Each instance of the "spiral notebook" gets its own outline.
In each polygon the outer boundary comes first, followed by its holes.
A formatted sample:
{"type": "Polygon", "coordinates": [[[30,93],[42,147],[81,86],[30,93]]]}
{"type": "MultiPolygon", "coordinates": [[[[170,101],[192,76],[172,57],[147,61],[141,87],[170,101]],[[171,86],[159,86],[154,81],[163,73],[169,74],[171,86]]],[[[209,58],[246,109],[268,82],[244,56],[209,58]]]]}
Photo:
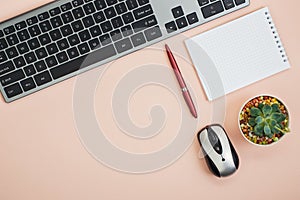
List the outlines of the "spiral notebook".
{"type": "Polygon", "coordinates": [[[263,8],[231,22],[218,27],[187,40],[185,42],[191,57],[207,96],[210,101],[218,98],[263,79],[273,75],[289,68],[290,66],[287,56],[282,44],[268,8],[263,8]]]}

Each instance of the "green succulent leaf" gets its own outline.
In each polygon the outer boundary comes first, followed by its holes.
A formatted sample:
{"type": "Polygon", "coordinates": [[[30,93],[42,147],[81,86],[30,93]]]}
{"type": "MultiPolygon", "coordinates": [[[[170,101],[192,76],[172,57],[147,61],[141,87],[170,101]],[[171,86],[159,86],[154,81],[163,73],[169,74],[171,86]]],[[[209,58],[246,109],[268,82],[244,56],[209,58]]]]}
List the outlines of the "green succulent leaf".
{"type": "Polygon", "coordinates": [[[261,110],[255,107],[252,107],[250,110],[250,114],[252,117],[256,117],[262,115],[262,114],[261,110]]]}
{"type": "Polygon", "coordinates": [[[286,115],[285,115],[281,113],[276,113],[278,112],[274,113],[271,115],[271,119],[275,120],[277,123],[281,123],[282,122],[286,119],[286,115]]]}
{"type": "Polygon", "coordinates": [[[262,109],[263,113],[265,117],[270,115],[272,112],[272,107],[269,105],[268,104],[264,105],[264,107],[262,109]]]}
{"type": "Polygon", "coordinates": [[[256,125],[256,122],[254,118],[250,118],[248,122],[249,125],[253,127],[256,125]]]}
{"type": "Polygon", "coordinates": [[[259,103],[258,107],[261,111],[264,105],[263,103],[259,103]]]}
{"type": "Polygon", "coordinates": [[[259,124],[255,126],[254,129],[254,134],[258,136],[263,136],[264,128],[264,126],[260,124],[259,124]]]}
{"type": "Polygon", "coordinates": [[[256,124],[260,124],[264,122],[264,118],[260,116],[256,117],[255,120],[256,124]]]}
{"type": "Polygon", "coordinates": [[[269,137],[270,139],[273,135],[273,134],[269,125],[266,124],[264,127],[264,131],[265,135],[269,137]]]}
{"type": "Polygon", "coordinates": [[[281,112],[279,108],[279,104],[277,103],[273,104],[272,104],[271,108],[272,106],[272,111],[275,112],[281,112]]]}
{"type": "Polygon", "coordinates": [[[270,127],[275,127],[277,123],[277,121],[273,119],[270,119],[269,123],[270,127]]]}

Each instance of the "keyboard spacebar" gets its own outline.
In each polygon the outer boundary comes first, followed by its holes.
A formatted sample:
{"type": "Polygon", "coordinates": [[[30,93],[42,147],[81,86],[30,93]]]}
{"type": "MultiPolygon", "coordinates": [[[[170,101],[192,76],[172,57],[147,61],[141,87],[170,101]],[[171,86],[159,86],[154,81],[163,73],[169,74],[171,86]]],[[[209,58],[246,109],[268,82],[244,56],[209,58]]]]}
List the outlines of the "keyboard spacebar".
{"type": "Polygon", "coordinates": [[[92,64],[102,61],[115,55],[116,55],[116,51],[113,45],[109,45],[91,53],[80,57],[67,63],[60,65],[59,66],[52,69],[50,71],[54,80],[64,76],[83,68],[90,66],[92,64]]]}

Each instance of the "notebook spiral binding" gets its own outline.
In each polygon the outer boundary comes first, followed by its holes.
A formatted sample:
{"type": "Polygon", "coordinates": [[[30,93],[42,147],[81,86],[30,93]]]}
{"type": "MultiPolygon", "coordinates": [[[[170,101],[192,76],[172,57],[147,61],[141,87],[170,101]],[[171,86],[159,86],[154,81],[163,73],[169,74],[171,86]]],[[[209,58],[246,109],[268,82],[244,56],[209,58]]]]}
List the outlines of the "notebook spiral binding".
{"type": "Polygon", "coordinates": [[[275,40],[280,53],[283,61],[284,63],[288,62],[288,57],[287,59],[286,53],[280,38],[273,22],[271,15],[270,16],[269,12],[265,12],[265,14],[266,16],[271,29],[274,36],[274,38],[275,40]]]}

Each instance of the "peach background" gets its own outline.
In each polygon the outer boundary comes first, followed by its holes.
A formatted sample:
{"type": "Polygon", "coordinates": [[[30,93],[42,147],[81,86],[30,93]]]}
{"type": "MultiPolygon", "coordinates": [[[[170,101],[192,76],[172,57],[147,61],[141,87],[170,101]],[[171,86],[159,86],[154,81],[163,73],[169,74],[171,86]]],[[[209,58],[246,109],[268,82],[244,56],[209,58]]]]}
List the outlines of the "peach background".
{"type": "MultiPolygon", "coordinates": [[[[72,100],[74,85],[76,78],[70,79],[15,102],[6,104],[1,97],[0,104],[0,199],[7,200],[28,199],[32,200],[99,199],[141,199],[150,200],[157,199],[245,199],[283,199],[296,200],[300,198],[300,165],[299,156],[300,136],[297,131],[300,127],[298,122],[300,113],[299,103],[300,43],[299,10],[300,4],[298,0],[283,1],[279,0],[252,0],[249,7],[184,33],[185,37],[190,37],[236,18],[240,16],[265,6],[269,7],[292,65],[291,69],[233,93],[226,97],[226,116],[224,125],[239,154],[241,161],[241,166],[239,170],[234,176],[224,179],[217,179],[208,170],[204,161],[198,159],[199,144],[196,140],[183,156],[171,166],[153,173],[138,175],[127,174],[115,171],[97,162],[83,147],[78,137],[73,119],[72,100]],[[246,142],[239,132],[237,125],[237,115],[242,104],[249,98],[262,93],[274,94],[284,100],[289,107],[292,119],[292,132],[276,145],[268,148],[260,148],[246,142]]],[[[167,102],[171,98],[169,94],[157,88],[150,87],[136,96],[134,100],[137,107],[130,106],[133,118],[138,124],[148,124],[149,120],[141,108],[159,102],[165,105],[168,113],[168,123],[177,123],[176,112],[180,112],[175,101],[167,102]],[[161,96],[161,98],[147,98],[150,96],[161,96]]],[[[107,84],[132,69],[134,65],[155,59],[155,62],[167,66],[168,62],[165,55],[146,49],[120,59],[114,63],[109,77],[102,80],[107,84]],[[135,60],[146,54],[147,58],[135,60]]],[[[199,106],[200,119],[198,125],[199,129],[210,122],[212,104],[207,102],[199,81],[192,66],[179,58],[179,65],[184,68],[183,73],[190,85],[196,93],[196,100],[199,106]]],[[[47,0],[34,1],[30,0],[1,0],[0,20],[6,19],[47,2],[47,0]]],[[[123,145],[133,151],[145,150],[143,145],[119,137],[118,132],[107,133],[107,137],[112,138],[117,145],[123,145]]],[[[106,129],[117,131],[111,120],[111,111],[97,100],[95,104],[97,117],[101,116],[101,110],[107,112],[106,129]]],[[[155,149],[166,143],[172,135],[172,130],[166,127],[165,136],[153,143],[146,143],[147,150],[155,149]]],[[[183,42],[179,40],[178,44],[172,43],[171,47],[179,49],[180,53],[187,54],[183,42]]],[[[96,92],[96,99],[100,98],[99,94],[109,93],[109,88],[96,92]]],[[[163,42],[155,46],[162,47],[163,42]]]]}

